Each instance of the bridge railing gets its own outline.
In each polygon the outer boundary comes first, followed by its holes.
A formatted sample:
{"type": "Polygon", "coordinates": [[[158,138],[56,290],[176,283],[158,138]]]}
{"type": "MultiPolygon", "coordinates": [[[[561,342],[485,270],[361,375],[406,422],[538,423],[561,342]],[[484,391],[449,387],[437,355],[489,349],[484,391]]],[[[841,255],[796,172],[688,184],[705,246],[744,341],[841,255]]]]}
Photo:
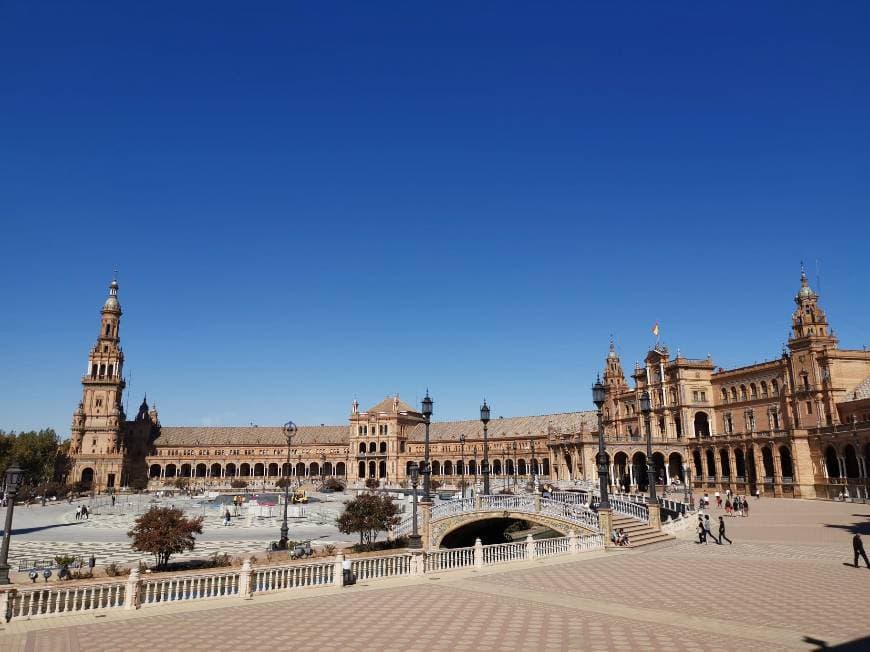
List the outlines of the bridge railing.
{"type": "Polygon", "coordinates": [[[611,508],[613,512],[639,520],[645,523],[649,523],[649,510],[647,505],[641,504],[615,497],[609,499],[611,508]]]}
{"type": "MultiPolygon", "coordinates": [[[[252,566],[248,560],[240,568],[216,572],[170,574],[141,579],[137,570],[133,570],[126,580],[83,583],[75,581],[49,587],[31,587],[0,590],[0,618],[6,621],[79,614],[86,612],[140,608],[175,602],[186,602],[225,598],[251,598],[260,594],[311,587],[344,586],[343,555],[313,563],[293,563],[252,566]]],[[[560,555],[602,550],[604,546],[602,535],[578,536],[572,532],[569,536],[538,540],[527,537],[524,541],[483,546],[479,539],[473,547],[392,554],[352,559],[351,571],[358,580],[371,580],[401,576],[419,576],[462,568],[479,567],[560,555]]]]}

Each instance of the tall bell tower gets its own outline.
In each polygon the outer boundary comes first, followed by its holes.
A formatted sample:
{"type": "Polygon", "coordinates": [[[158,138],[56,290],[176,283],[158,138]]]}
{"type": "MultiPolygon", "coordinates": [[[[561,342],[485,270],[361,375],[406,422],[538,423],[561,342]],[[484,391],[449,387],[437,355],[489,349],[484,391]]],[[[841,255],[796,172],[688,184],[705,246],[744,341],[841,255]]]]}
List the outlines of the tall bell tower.
{"type": "Polygon", "coordinates": [[[118,283],[114,278],[109,286],[108,296],[101,310],[100,328],[96,342],[90,351],[85,374],[82,378],[83,392],[82,399],[73,416],[71,431],[71,454],[74,460],[72,481],[80,481],[98,490],[109,487],[117,487],[120,480],[123,455],[121,433],[125,420],[122,404],[122,394],[125,384],[122,376],[124,357],[120,344],[119,329],[122,312],[118,297],[118,283]]]}

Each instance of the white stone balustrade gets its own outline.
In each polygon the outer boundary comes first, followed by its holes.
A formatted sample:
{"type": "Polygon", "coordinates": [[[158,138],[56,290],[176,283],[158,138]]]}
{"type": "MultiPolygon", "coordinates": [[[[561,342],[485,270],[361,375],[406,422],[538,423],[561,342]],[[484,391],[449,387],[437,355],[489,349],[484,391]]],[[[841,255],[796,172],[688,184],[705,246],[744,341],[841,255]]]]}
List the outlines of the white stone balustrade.
{"type": "MultiPolygon", "coordinates": [[[[166,603],[225,598],[255,598],[258,594],[309,587],[343,586],[343,579],[341,570],[342,554],[319,562],[275,564],[266,566],[252,566],[247,559],[241,568],[223,571],[156,576],[141,578],[135,568],[126,580],[88,583],[73,582],[42,587],[0,590],[0,605],[6,605],[5,621],[29,619],[115,609],[138,609],[166,603]]],[[[579,537],[572,531],[569,536],[538,540],[527,537],[524,541],[483,546],[478,539],[474,547],[353,558],[352,571],[358,581],[450,571],[604,549],[602,536],[598,534],[579,537]]]]}

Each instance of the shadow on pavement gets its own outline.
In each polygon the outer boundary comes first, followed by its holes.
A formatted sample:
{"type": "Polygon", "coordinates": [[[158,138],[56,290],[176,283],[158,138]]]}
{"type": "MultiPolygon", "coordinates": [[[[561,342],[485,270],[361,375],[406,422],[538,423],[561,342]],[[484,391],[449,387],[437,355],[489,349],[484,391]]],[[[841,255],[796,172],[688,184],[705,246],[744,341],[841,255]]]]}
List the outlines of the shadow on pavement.
{"type": "Polygon", "coordinates": [[[845,530],[851,533],[858,533],[862,535],[870,535],[870,522],[865,515],[856,514],[855,516],[863,518],[863,522],[859,522],[851,524],[825,524],[824,527],[845,530]]]}
{"type": "Polygon", "coordinates": [[[61,524],[52,524],[41,526],[13,529],[11,533],[12,536],[40,531],[55,528],[73,526],[78,525],[78,523],[63,523],[61,524]]]}
{"type": "Polygon", "coordinates": [[[842,652],[854,652],[870,650],[870,636],[851,641],[833,646],[829,646],[826,641],[805,636],[804,641],[809,644],[817,646],[814,650],[828,650],[842,652]]]}

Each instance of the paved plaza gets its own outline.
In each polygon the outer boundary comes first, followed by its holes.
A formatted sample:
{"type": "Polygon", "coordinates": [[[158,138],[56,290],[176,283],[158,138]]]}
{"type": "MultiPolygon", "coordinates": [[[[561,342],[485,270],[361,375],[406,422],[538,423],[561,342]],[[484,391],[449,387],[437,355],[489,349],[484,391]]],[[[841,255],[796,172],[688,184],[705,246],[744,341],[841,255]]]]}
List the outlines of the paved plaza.
{"type": "Polygon", "coordinates": [[[184,650],[276,649],[363,650],[744,650],[849,649],[870,648],[870,626],[866,606],[870,597],[870,570],[851,568],[851,530],[870,534],[870,507],[856,504],[763,499],[753,502],[751,518],[726,518],[733,545],[696,544],[688,531],[675,540],[640,550],[591,553],[577,558],[560,558],[430,576],[366,582],[344,588],[305,589],[240,600],[160,606],[127,613],[88,614],[5,624],[0,632],[0,650],[151,650],[156,644],[184,650]]]}

